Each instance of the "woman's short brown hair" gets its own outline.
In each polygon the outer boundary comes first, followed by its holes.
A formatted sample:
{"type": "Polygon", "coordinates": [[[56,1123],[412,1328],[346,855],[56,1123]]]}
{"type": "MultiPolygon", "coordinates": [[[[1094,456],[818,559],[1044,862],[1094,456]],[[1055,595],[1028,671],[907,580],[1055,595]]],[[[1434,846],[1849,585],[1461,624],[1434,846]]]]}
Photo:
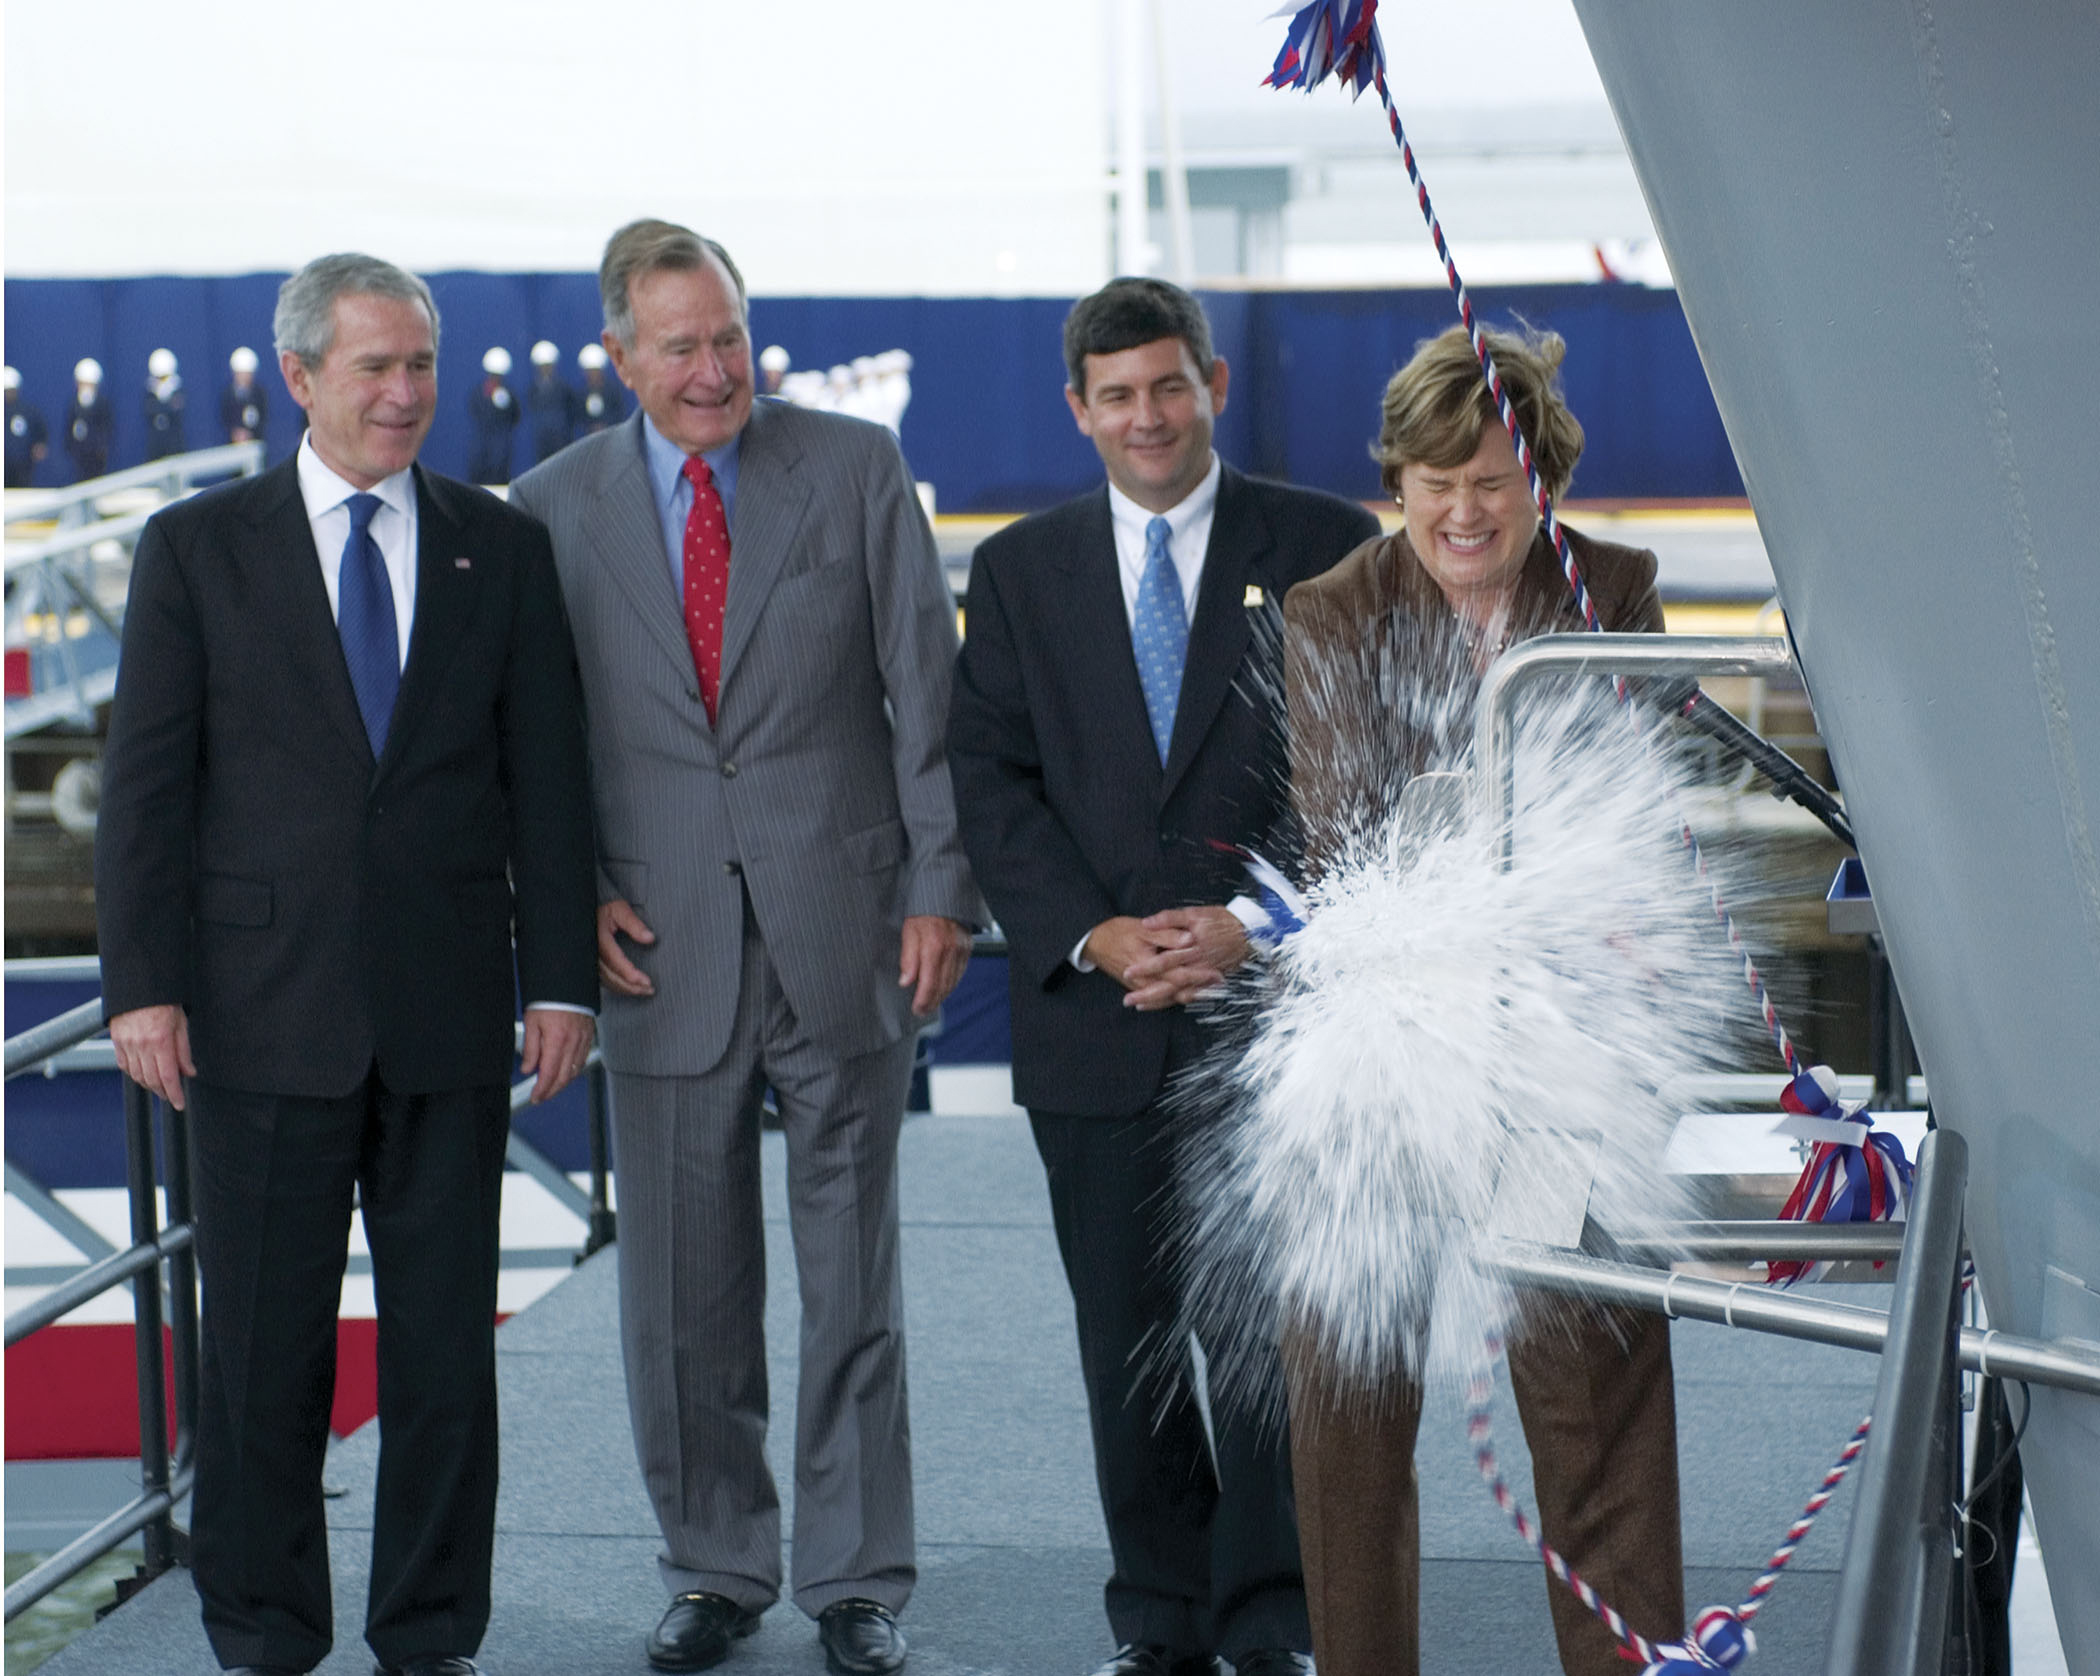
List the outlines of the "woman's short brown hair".
{"type": "MultiPolygon", "coordinates": [[[[1419,343],[1411,361],[1390,379],[1383,395],[1380,434],[1372,449],[1386,491],[1398,500],[1402,466],[1417,465],[1450,470],[1472,459],[1485,428],[1503,425],[1465,328],[1456,325],[1436,337],[1419,343]]],[[[1567,407],[1556,377],[1566,350],[1560,335],[1526,328],[1520,332],[1489,328],[1484,335],[1549,495],[1557,501],[1569,486],[1584,443],[1583,429],[1567,407]]]]}

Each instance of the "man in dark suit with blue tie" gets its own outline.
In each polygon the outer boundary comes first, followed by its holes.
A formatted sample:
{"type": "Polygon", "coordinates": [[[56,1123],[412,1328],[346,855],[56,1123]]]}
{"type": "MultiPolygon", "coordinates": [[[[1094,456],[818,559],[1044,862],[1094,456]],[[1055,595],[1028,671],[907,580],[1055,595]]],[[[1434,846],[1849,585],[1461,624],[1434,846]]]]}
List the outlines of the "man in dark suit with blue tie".
{"type": "Polygon", "coordinates": [[[1140,1364],[1182,1320],[1163,1217],[1172,1193],[1160,1100],[1171,1077],[1204,1054],[1209,1032],[1186,1005],[1248,956],[1247,934],[1233,907],[1239,865],[1217,846],[1264,843],[1283,809],[1280,729],[1255,620],[1279,609],[1284,592],[1378,532],[1368,511],[1333,497],[1247,478],[1220,463],[1210,445],[1229,379],[1196,299],[1161,280],[1120,279],[1075,306],[1065,325],[1068,404],[1106,466],[1107,486],[999,532],[976,552],[951,710],[950,755],[965,851],[1010,944],[1015,1098],[1029,1109],[1075,1309],[1113,1570],[1105,1600],[1119,1648],[1097,1676],[1207,1676],[1221,1654],[1244,1676],[1308,1670],[1310,1638],[1289,1485],[1287,1438],[1220,1413],[1213,1458],[1188,1378],[1163,1410],[1138,1384],[1140,1364]]]}
{"type": "Polygon", "coordinates": [[[145,528],[135,558],[97,834],[97,897],[105,1007],[120,1068],[149,1091],[192,1112],[204,1341],[191,1555],[207,1633],[222,1666],[261,1673],[306,1672],[329,1653],[333,1627],[321,1477],[333,1385],[336,1317],[353,1199],[365,1225],[378,1307],[381,1436],[365,1633],[384,1676],[468,1676],[486,1623],[497,1473],[494,1350],[498,1231],[516,1000],[526,998],[523,1064],[545,1099],[581,1071],[595,1032],[594,875],[578,673],[545,531],[493,498],[414,464],[434,412],[437,310],[423,281],[375,258],[342,254],[311,263],[281,288],[275,323],[281,368],[311,426],[293,461],[163,510],[145,528]]]}

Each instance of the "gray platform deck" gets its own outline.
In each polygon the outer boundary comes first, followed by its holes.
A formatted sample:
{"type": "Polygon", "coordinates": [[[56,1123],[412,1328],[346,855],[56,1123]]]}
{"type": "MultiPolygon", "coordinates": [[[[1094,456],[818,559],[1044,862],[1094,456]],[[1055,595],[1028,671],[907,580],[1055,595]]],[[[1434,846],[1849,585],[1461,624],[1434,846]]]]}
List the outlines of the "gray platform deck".
{"type": "MultiPolygon", "coordinates": [[[[903,1139],[904,1240],[921,1580],[906,1617],[915,1676],[1076,1676],[1110,1648],[1099,1593],[1109,1566],[1095,1493],[1070,1306],[1053,1244],[1041,1174],[1024,1123],[1010,1118],[915,1117],[903,1139]]],[[[654,1528],[631,1452],[616,1328],[616,1275],[606,1252],[500,1331],[504,1464],[492,1623],[481,1657],[491,1676],[645,1676],[641,1640],[661,1609],[654,1528]]],[[[1689,1592],[1694,1605],[1740,1595],[1869,1403],[1877,1364],[1864,1356],[1682,1322],[1675,1327],[1689,1592]]],[[[1419,1455],[1423,1500],[1425,1672],[1430,1676],[1494,1676],[1555,1669],[1543,1579],[1487,1497],[1471,1465],[1458,1408],[1445,1402],[1425,1413],[1419,1455]]],[[[186,1572],[163,1578],[43,1667],[53,1676],[202,1676],[214,1670],[186,1572]]],[[[1816,1668],[1850,1501],[1842,1493],[1758,1623],[1761,1669],[1777,1673],[1816,1668]]],[[[368,1426],[336,1451],[333,1471],[352,1487],[330,1510],[339,1626],[327,1676],[370,1670],[360,1633],[377,1429],[368,1426]]],[[[792,1416],[797,1310],[782,1191],[780,1138],[767,1137],[773,1412],[792,1416]]],[[[785,1604],[721,1668],[754,1676],[823,1671],[814,1626],[785,1604]]],[[[1501,1449],[1521,1494],[1528,1489],[1528,1465],[1506,1395],[1501,1449]]],[[[787,1431],[775,1427],[775,1469],[786,1469],[787,1431]]]]}

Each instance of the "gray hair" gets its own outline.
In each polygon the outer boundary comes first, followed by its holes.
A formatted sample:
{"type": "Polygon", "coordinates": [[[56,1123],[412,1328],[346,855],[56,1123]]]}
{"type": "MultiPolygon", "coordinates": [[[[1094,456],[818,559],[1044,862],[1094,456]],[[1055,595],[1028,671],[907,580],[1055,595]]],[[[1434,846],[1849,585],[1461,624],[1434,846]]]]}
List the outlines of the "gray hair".
{"type": "Polygon", "coordinates": [[[748,297],[743,277],[727,250],[715,240],[705,238],[678,224],[646,217],[623,226],[609,240],[602,259],[599,275],[605,330],[629,349],[636,338],[631,296],[634,282],[656,271],[694,271],[704,267],[709,257],[720,263],[733,282],[740,311],[748,318],[748,297]]]}
{"type": "Polygon", "coordinates": [[[341,296],[356,294],[372,295],[419,304],[429,317],[434,350],[439,336],[439,312],[425,280],[391,263],[361,253],[339,253],[316,258],[286,280],[279,290],[273,322],[274,345],[279,355],[294,354],[309,370],[319,366],[332,346],[335,334],[334,305],[341,296]]]}

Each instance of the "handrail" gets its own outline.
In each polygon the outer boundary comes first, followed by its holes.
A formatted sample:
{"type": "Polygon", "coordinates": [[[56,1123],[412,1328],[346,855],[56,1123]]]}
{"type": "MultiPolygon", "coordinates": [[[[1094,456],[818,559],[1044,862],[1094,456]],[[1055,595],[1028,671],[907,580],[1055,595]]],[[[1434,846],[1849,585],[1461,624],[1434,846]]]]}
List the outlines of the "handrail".
{"type": "Polygon", "coordinates": [[[1476,792],[1495,838],[1497,859],[1507,863],[1514,840],[1510,827],[1514,798],[1515,696],[1521,687],[1546,674],[1602,673],[1653,677],[1710,674],[1766,674],[1793,669],[1791,650],[1783,637],[1675,636],[1616,633],[1565,633],[1533,637],[1504,652],[1485,672],[1475,705],[1476,792]]]}
{"type": "Polygon", "coordinates": [[[66,526],[47,536],[25,541],[12,541],[7,546],[4,562],[7,575],[55,562],[72,553],[85,552],[103,542],[137,535],[161,508],[128,512],[87,524],[66,526]]]}
{"type": "Polygon", "coordinates": [[[55,519],[63,525],[85,522],[81,509],[108,495],[132,488],[165,485],[179,496],[195,478],[228,474],[253,475],[262,469],[266,446],[260,441],[224,444],[171,456],[65,486],[10,495],[6,524],[55,519]]]}
{"type": "Polygon", "coordinates": [[[1665,1224],[1651,1234],[1615,1240],[1616,1252],[1627,1259],[1727,1261],[1768,1261],[1785,1260],[1894,1262],[1903,1256],[1905,1232],[1903,1223],[1814,1223],[1773,1219],[1697,1220],[1665,1224]]]}
{"type": "Polygon", "coordinates": [[[1909,1254],[1898,1279],[1872,1412],[1876,1421],[1866,1451],[1832,1612],[1826,1676],[1897,1676],[1927,1668],[1926,1648],[1935,1649],[1928,1668],[1938,1669],[1960,1549],[1952,1523],[1959,1494],[1962,1428],[1956,1367],[1961,1295],[1962,1202],[1967,1176],[1967,1145],[1959,1133],[1929,1132],[1919,1152],[1907,1242],[1909,1254]]]}
{"type": "Polygon", "coordinates": [[[35,1068],[45,1060],[100,1033],[103,1027],[102,998],[98,996],[5,1041],[5,1076],[10,1079],[24,1071],[35,1068]]]}
{"type": "MultiPolygon", "coordinates": [[[[133,1286],[142,1493],[6,1588],[5,1619],[10,1621],[128,1539],[144,1531],[143,1580],[184,1563],[186,1538],[173,1523],[173,1508],[189,1493],[194,1474],[199,1360],[196,1259],[186,1113],[162,1105],[167,1225],[160,1227],[155,1178],[154,1099],[127,1078],[123,1085],[132,1244],[91,1263],[5,1319],[5,1343],[10,1347],[119,1285],[133,1286]],[[172,1382],[176,1432],[171,1446],[166,1425],[167,1391],[172,1382]],[[163,1320],[173,1354],[163,1354],[163,1320]],[[160,1271],[167,1268],[165,1302],[160,1271]]],[[[550,1188],[589,1224],[582,1258],[601,1250],[616,1234],[609,1200],[606,1072],[595,1049],[587,1065],[591,1186],[586,1196],[537,1149],[513,1135],[510,1160],[550,1188]]],[[[103,1000],[99,996],[5,1040],[6,1077],[35,1071],[102,1033],[103,1000]]],[[[47,963],[35,975],[74,978],[94,976],[91,964],[47,963]]],[[[529,1102],[531,1078],[511,1090],[513,1111],[529,1102]]]]}
{"type": "MultiPolygon", "coordinates": [[[[1777,1290],[1760,1281],[1725,1282],[1591,1257],[1580,1253],[1513,1240],[1497,1240],[1486,1246],[1481,1261],[1487,1271],[1518,1286],[1839,1347],[1880,1354],[1889,1336],[1889,1314],[1869,1307],[1827,1302],[1777,1290]]],[[[1960,1366],[1983,1375],[2100,1396],[2100,1354],[2073,1340],[2044,1340],[1999,1331],[1962,1328],[1957,1342],[1960,1366]]],[[[1815,1248],[1805,1242],[1799,1255],[1812,1256],[1815,1248]]]]}
{"type": "MultiPolygon", "coordinates": [[[[172,1522],[173,1507],[189,1490],[194,1468],[199,1352],[187,1131],[183,1113],[167,1107],[164,1166],[170,1223],[160,1227],[155,1175],[155,1100],[127,1078],[123,1101],[132,1240],[129,1248],[104,1258],[5,1320],[5,1342],[10,1347],[96,1296],[125,1283],[132,1287],[142,1494],[6,1588],[5,1621],[10,1621],[134,1534],[144,1532],[142,1578],[151,1579],[182,1562],[185,1539],[172,1522]],[[171,1355],[163,1348],[163,1262],[167,1267],[166,1319],[171,1332],[176,1435],[171,1449],[166,1422],[171,1355]]],[[[98,997],[5,1041],[6,1074],[11,1077],[101,1031],[103,1001],[98,997]]]]}

